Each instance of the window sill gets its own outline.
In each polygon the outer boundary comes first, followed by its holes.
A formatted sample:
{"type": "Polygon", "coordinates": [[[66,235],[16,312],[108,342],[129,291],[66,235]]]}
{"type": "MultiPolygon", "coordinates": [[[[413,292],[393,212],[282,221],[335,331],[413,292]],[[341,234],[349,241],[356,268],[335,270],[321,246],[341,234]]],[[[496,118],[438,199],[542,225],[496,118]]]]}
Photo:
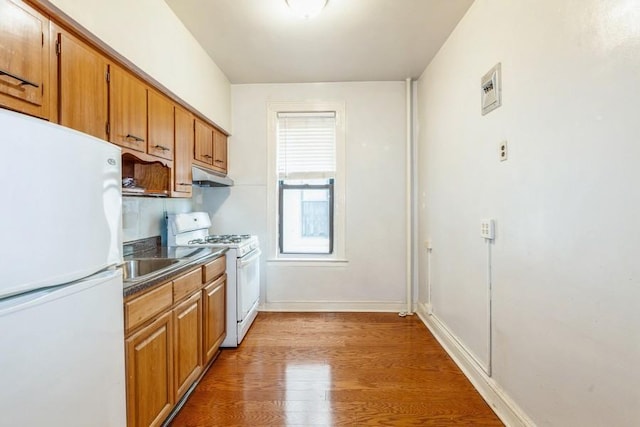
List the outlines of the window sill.
{"type": "Polygon", "coordinates": [[[341,267],[347,265],[349,261],[345,259],[309,258],[273,258],[267,259],[267,263],[284,267],[341,267]]]}

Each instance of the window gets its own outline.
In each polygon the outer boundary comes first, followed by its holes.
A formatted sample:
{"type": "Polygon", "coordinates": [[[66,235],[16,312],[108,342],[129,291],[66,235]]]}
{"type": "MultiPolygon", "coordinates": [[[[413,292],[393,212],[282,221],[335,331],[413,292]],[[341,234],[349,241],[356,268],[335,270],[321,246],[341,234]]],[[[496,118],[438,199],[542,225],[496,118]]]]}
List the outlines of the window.
{"type": "Polygon", "coordinates": [[[331,254],[333,250],[333,190],[336,167],[335,155],[336,135],[336,112],[278,112],[277,117],[277,164],[279,184],[278,207],[279,253],[284,254],[331,254]]]}
{"type": "Polygon", "coordinates": [[[344,131],[342,124],[344,107],[339,104],[293,104],[271,103],[270,108],[270,168],[273,181],[269,185],[274,199],[269,201],[272,211],[274,246],[273,258],[292,259],[337,259],[343,255],[344,215],[344,165],[343,151],[344,131]]]}

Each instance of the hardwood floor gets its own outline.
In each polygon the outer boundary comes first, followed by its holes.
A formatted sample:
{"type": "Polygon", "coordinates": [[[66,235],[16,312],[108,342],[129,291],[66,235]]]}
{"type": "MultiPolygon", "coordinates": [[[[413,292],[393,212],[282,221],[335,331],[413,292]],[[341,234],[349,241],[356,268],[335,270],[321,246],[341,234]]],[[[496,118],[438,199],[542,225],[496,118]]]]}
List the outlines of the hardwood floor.
{"type": "Polygon", "coordinates": [[[418,318],[414,316],[402,318],[393,313],[264,313],[259,315],[239,349],[224,349],[220,355],[172,423],[173,427],[236,426],[499,426],[503,425],[418,318]]]}

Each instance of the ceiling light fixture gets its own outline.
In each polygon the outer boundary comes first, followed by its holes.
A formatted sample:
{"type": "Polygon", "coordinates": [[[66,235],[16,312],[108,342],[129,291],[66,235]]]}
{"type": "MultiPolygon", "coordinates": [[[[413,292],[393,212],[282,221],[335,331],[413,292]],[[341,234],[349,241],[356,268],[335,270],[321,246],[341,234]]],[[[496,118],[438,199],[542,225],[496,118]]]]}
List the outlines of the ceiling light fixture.
{"type": "Polygon", "coordinates": [[[327,4],[329,0],[285,0],[287,4],[294,14],[299,17],[305,19],[311,19],[317,16],[327,4]]]}

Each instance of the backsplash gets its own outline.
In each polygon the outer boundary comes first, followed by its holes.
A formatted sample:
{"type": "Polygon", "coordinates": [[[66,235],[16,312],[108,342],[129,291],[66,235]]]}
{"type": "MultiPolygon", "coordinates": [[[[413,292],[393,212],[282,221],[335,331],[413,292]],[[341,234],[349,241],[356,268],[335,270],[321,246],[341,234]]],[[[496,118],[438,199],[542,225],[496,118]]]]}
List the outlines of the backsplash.
{"type": "Polygon", "coordinates": [[[135,240],[156,236],[160,236],[165,234],[164,227],[164,213],[181,213],[193,211],[193,204],[192,199],[168,199],[141,197],[123,197],[123,203],[122,207],[123,217],[123,242],[129,242],[135,240]]]}

